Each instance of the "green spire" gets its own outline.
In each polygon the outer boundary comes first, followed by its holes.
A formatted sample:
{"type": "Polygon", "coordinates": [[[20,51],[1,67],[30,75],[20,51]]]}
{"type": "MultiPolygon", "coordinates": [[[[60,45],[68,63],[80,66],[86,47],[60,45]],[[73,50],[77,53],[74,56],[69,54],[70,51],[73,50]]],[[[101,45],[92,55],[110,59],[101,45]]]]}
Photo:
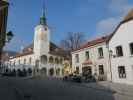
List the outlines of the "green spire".
{"type": "Polygon", "coordinates": [[[47,25],[46,16],[45,12],[46,13],[45,3],[43,0],[44,3],[43,4],[42,14],[40,18],[40,24],[43,25],[47,25]]]}

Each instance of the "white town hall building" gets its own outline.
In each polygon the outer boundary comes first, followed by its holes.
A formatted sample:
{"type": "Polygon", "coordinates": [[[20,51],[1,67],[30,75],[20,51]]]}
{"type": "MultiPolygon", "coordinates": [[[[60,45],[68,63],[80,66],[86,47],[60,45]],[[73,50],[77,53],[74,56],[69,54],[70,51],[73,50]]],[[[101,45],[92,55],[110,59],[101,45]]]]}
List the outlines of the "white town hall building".
{"type": "Polygon", "coordinates": [[[63,67],[64,63],[69,63],[68,60],[68,52],[67,52],[60,48],[50,41],[50,31],[46,21],[45,14],[44,12],[43,14],[40,18],[40,24],[35,27],[34,42],[22,50],[22,52],[14,56],[9,59],[9,69],[14,70],[29,70],[29,69],[33,71],[35,75],[36,74],[46,75],[55,76],[62,76],[63,72],[63,67]]]}

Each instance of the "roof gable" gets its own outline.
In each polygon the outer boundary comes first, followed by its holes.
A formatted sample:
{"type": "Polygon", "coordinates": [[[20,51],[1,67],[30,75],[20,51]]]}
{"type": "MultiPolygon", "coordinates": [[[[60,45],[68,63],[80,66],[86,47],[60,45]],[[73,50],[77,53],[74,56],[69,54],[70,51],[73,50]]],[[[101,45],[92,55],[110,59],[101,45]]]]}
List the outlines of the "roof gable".
{"type": "Polygon", "coordinates": [[[98,44],[106,42],[104,43],[106,43],[112,35],[113,34],[109,34],[109,35],[98,38],[91,41],[89,41],[83,45],[79,48],[73,51],[73,52],[86,48],[93,46],[98,44]]]}
{"type": "Polygon", "coordinates": [[[109,42],[115,34],[122,24],[123,26],[123,24],[128,22],[132,20],[133,20],[133,9],[131,9],[121,22],[120,22],[112,33],[112,34],[108,41],[109,42]]]}

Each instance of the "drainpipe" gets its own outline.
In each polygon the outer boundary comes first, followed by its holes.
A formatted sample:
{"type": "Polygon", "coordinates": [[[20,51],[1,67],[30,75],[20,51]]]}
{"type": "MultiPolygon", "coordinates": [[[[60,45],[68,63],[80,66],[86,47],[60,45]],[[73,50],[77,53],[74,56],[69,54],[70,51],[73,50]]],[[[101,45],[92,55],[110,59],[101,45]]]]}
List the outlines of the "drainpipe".
{"type": "Polygon", "coordinates": [[[111,83],[112,81],[112,70],[111,59],[112,55],[109,49],[109,44],[106,44],[107,46],[108,51],[109,55],[109,59],[108,59],[110,71],[111,79],[111,83]]]}

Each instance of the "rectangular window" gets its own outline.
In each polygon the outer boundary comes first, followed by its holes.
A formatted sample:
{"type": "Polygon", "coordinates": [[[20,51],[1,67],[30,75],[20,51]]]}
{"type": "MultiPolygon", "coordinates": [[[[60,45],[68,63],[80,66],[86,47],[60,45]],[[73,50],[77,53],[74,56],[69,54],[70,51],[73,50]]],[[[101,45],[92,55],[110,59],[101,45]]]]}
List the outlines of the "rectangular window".
{"type": "Polygon", "coordinates": [[[116,56],[119,57],[123,56],[123,53],[122,46],[117,46],[116,49],[116,56]]]}
{"type": "Polygon", "coordinates": [[[76,63],[80,62],[79,61],[79,55],[77,54],[75,55],[76,63]]]}
{"type": "Polygon", "coordinates": [[[103,58],[103,48],[98,48],[98,50],[99,58],[103,58]]]}
{"type": "Polygon", "coordinates": [[[103,65],[99,65],[99,75],[104,75],[104,69],[103,65]]]}
{"type": "Polygon", "coordinates": [[[87,61],[90,57],[89,56],[89,51],[86,51],[85,56],[86,54],[86,59],[87,61]]]}
{"type": "Polygon", "coordinates": [[[119,78],[126,78],[126,75],[125,66],[118,66],[118,70],[119,78]]]}
{"type": "Polygon", "coordinates": [[[132,56],[133,54],[133,43],[131,43],[129,44],[130,48],[130,52],[132,56]]]}

